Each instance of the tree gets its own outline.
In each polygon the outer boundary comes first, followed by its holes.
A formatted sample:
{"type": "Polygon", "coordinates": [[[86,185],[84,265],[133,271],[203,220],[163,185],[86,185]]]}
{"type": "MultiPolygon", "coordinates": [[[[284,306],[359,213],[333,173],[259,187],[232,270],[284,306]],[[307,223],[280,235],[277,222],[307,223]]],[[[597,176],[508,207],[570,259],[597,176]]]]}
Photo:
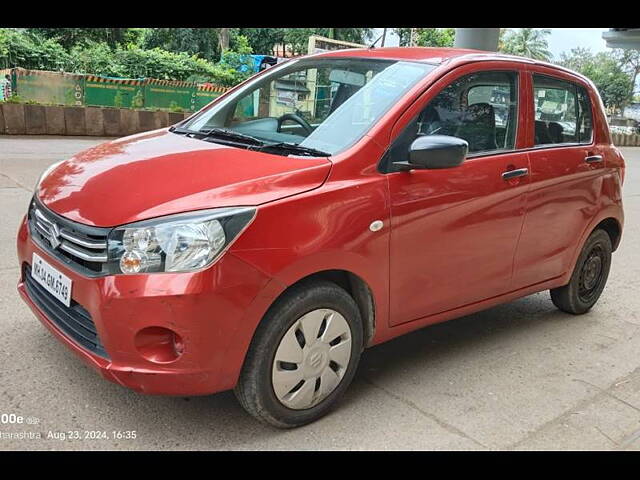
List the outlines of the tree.
{"type": "Polygon", "coordinates": [[[317,35],[338,40],[364,44],[370,39],[373,29],[369,28],[291,28],[285,30],[284,36],[284,40],[291,48],[292,52],[296,55],[307,53],[309,36],[313,35],[317,35]]]}
{"type": "Polygon", "coordinates": [[[506,32],[507,34],[508,29],[504,28],[500,28],[499,31],[498,43],[498,47],[497,51],[501,52],[504,51],[504,39],[506,32]]]}
{"type": "Polygon", "coordinates": [[[0,30],[0,68],[7,68],[20,67],[30,69],[53,70],[65,69],[71,60],[69,53],[55,39],[45,38],[35,32],[27,31],[19,31],[15,29],[4,28],[0,30]]]}
{"type": "Polygon", "coordinates": [[[571,49],[569,53],[565,52],[561,53],[558,64],[575,71],[582,73],[588,69],[591,64],[592,66],[595,57],[589,48],[577,47],[578,48],[571,49]]]}
{"type": "MultiPolygon", "coordinates": [[[[436,47],[453,47],[455,36],[455,28],[416,28],[417,46],[436,47]]],[[[398,28],[394,29],[400,40],[400,46],[409,46],[411,41],[411,28],[398,28]]]]}
{"type": "Polygon", "coordinates": [[[417,42],[418,46],[437,47],[452,47],[454,44],[455,32],[455,28],[425,28],[423,29],[419,29],[417,42]]]}
{"type": "Polygon", "coordinates": [[[229,41],[230,39],[229,28],[219,28],[218,33],[219,46],[221,53],[223,53],[229,49],[229,41]]]}
{"type": "Polygon", "coordinates": [[[136,34],[141,29],[119,28],[29,28],[25,30],[47,39],[51,39],[56,41],[65,48],[68,49],[78,44],[88,40],[96,42],[104,42],[113,47],[120,45],[132,40],[131,36],[136,34]]]}
{"type": "Polygon", "coordinates": [[[332,38],[336,40],[346,41],[355,43],[366,44],[368,40],[370,40],[373,33],[373,28],[334,28],[329,30],[331,31],[327,38],[332,38]]]}
{"type": "Polygon", "coordinates": [[[545,38],[551,33],[550,29],[521,28],[517,30],[510,30],[505,33],[503,38],[501,51],[505,53],[526,57],[539,60],[550,61],[552,56],[548,48],[548,40],[545,38]]]}
{"type": "Polygon", "coordinates": [[[231,29],[230,42],[231,48],[235,50],[236,40],[237,36],[242,36],[246,37],[253,52],[257,54],[269,55],[273,54],[274,47],[279,44],[283,44],[285,36],[285,29],[281,28],[236,28],[231,29]]]}
{"type": "Polygon", "coordinates": [[[633,95],[632,73],[624,69],[624,56],[611,52],[600,52],[594,55],[589,48],[573,48],[569,53],[563,52],[560,57],[559,64],[576,71],[591,79],[596,86],[606,107],[621,111],[631,100],[633,95]]]}
{"type": "Polygon", "coordinates": [[[616,49],[614,51],[617,58],[623,69],[629,73],[631,77],[634,93],[636,90],[636,86],[639,74],[640,74],[640,50],[634,49],[616,49]]]}
{"type": "Polygon", "coordinates": [[[146,49],[160,48],[171,52],[180,53],[186,53],[190,55],[197,55],[205,59],[212,61],[217,61],[220,57],[220,52],[217,29],[213,28],[150,28],[145,30],[141,46],[146,49]]]}

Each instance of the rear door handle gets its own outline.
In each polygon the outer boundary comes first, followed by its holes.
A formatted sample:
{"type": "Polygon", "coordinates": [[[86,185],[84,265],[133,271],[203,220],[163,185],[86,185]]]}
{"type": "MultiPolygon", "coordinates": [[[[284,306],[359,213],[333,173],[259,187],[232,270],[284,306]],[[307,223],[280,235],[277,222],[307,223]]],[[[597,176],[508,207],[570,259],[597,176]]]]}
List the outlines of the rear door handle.
{"type": "Polygon", "coordinates": [[[520,168],[522,169],[517,169],[504,172],[502,175],[503,180],[507,180],[528,175],[528,168],[520,168]]]}
{"type": "Polygon", "coordinates": [[[603,161],[603,159],[602,155],[593,155],[585,157],[584,161],[587,163],[598,163],[603,161]]]}

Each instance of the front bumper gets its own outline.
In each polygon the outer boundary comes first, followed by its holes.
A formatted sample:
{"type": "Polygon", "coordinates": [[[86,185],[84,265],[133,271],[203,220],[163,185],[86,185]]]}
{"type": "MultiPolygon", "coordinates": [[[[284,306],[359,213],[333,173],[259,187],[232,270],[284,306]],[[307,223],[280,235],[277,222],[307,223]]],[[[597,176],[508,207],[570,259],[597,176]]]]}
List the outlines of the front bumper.
{"type": "Polygon", "coordinates": [[[90,278],[81,275],[55,259],[35,243],[29,235],[27,223],[23,220],[18,233],[17,247],[20,265],[31,264],[34,251],[72,280],[72,299],[89,312],[103,346],[109,358],[104,358],[84,348],[67,335],[46,314],[30,296],[24,282],[24,267],[18,285],[19,294],[41,322],[60,340],[106,379],[137,391],[150,394],[189,395],[208,394],[233,388],[237,380],[253,328],[259,321],[262,308],[252,308],[252,303],[270,279],[253,267],[228,252],[213,266],[200,272],[170,274],[124,275],[90,278]],[[136,339],[140,331],[149,327],[158,327],[176,332],[182,340],[182,354],[172,361],[152,359],[141,354],[136,339]]]}

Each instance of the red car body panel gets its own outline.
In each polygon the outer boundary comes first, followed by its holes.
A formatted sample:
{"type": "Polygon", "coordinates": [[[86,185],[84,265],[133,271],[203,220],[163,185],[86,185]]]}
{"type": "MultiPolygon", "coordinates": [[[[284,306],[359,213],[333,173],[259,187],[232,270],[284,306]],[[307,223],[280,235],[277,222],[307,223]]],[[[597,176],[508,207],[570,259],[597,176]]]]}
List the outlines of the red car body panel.
{"type": "Polygon", "coordinates": [[[51,210],[76,222],[97,226],[114,226],[154,217],[193,210],[229,206],[256,205],[316,188],[324,182],[332,164],[324,158],[294,158],[262,153],[258,162],[254,152],[176,135],[163,129],[132,136],[98,145],[80,153],[51,170],[41,183],[37,192],[38,198],[51,210]],[[144,188],[148,185],[164,185],[164,188],[144,188]]]}
{"type": "Polygon", "coordinates": [[[207,394],[234,387],[257,326],[270,306],[288,287],[310,275],[328,271],[345,271],[366,285],[374,309],[368,345],[374,345],[416,329],[533,293],[566,284],[584,241],[596,225],[609,218],[622,230],[621,186],[624,176],[624,159],[611,143],[599,97],[590,81],[564,70],[527,60],[467,50],[406,48],[338,51],[320,55],[357,56],[431,61],[439,65],[386,112],[361,140],[342,153],[326,158],[290,158],[228,147],[176,135],[161,129],[96,146],[55,167],[42,181],[36,195],[49,209],[73,221],[96,226],[112,226],[173,213],[226,206],[255,205],[258,210],[255,219],[217,262],[202,272],[128,275],[87,278],[66,267],[34,243],[23,220],[18,236],[18,254],[21,265],[30,263],[34,251],[73,280],[73,298],[91,313],[110,360],[91,354],[68,339],[30,300],[22,278],[17,288],[41,321],[72,349],[108,379],[142,392],[181,395],[207,394]],[[403,128],[441,89],[459,77],[477,71],[502,69],[519,72],[519,111],[516,151],[470,157],[456,169],[380,173],[377,164],[403,128]],[[568,79],[588,87],[594,114],[594,144],[538,149],[533,147],[533,97],[531,75],[533,71],[568,79]],[[183,338],[184,352],[177,360],[163,364],[142,358],[133,339],[141,329],[153,326],[173,329],[183,338]],[[502,172],[527,167],[531,175],[504,182],[502,172]],[[606,161],[596,166],[584,163],[584,155],[601,154],[606,161]],[[374,220],[382,220],[384,227],[375,233],[368,228],[374,220]]]}

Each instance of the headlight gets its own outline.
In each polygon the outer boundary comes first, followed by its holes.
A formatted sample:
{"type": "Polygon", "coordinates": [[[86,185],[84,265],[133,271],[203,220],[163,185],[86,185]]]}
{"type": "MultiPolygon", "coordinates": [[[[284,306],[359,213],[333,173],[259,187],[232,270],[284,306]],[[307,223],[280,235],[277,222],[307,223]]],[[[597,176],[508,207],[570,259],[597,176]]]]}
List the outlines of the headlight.
{"type": "Polygon", "coordinates": [[[169,216],[135,223],[116,228],[109,234],[108,247],[110,270],[115,273],[133,274],[155,272],[184,272],[202,269],[213,263],[238,235],[255,217],[256,209],[252,207],[231,207],[169,216]]]}

